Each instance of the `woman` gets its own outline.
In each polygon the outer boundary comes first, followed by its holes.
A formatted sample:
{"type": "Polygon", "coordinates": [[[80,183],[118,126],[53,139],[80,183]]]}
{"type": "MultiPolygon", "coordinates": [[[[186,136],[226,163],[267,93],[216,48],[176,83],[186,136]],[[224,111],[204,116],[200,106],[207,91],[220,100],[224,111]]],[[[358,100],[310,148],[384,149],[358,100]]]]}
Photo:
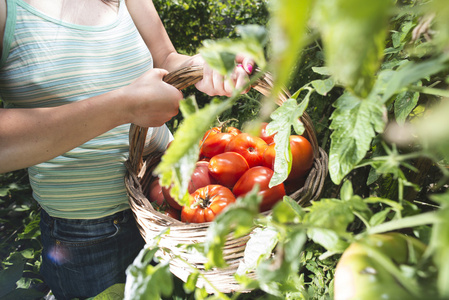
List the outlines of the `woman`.
{"type": "Polygon", "coordinates": [[[201,91],[210,95],[230,95],[234,87],[240,88],[247,80],[252,67],[252,60],[238,56],[235,63],[244,65],[236,68],[230,81],[208,68],[200,56],[185,56],[177,53],[165,31],[151,0],[104,1],[100,0],[0,0],[0,31],[2,35],[0,70],[0,92],[5,108],[0,109],[0,173],[28,167],[34,197],[42,207],[41,224],[43,251],[42,275],[57,299],[85,298],[95,296],[113,284],[125,281],[125,270],[140,250],[144,243],[139,234],[129,209],[123,178],[125,173],[124,162],[127,158],[129,147],[128,136],[130,123],[150,128],[147,140],[147,151],[163,151],[172,137],[164,123],[177,114],[182,93],[161,80],[166,73],[185,66],[204,65],[204,79],[195,85],[201,91]]]}

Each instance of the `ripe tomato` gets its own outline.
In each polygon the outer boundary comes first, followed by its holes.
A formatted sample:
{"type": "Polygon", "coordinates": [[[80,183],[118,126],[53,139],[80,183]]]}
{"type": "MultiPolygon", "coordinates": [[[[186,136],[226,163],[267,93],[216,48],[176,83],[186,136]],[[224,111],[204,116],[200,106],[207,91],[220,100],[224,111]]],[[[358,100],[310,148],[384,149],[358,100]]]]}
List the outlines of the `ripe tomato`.
{"type": "Polygon", "coordinates": [[[202,142],[200,150],[200,156],[203,157],[208,157],[210,158],[216,155],[224,152],[227,145],[231,140],[234,136],[233,134],[229,133],[223,133],[219,132],[219,133],[209,135],[206,139],[202,142]]]}
{"type": "Polygon", "coordinates": [[[269,145],[273,143],[274,143],[274,135],[277,133],[271,134],[273,135],[268,135],[266,131],[266,128],[268,124],[267,122],[262,122],[260,130],[259,137],[262,139],[269,145]]]}
{"type": "MultiPolygon", "coordinates": [[[[289,137],[290,141],[290,146],[292,154],[292,165],[290,173],[286,181],[290,183],[297,181],[301,181],[306,175],[312,166],[314,161],[313,153],[313,149],[310,143],[307,139],[302,136],[298,135],[292,135],[289,137]]],[[[275,155],[275,144],[270,144],[267,148],[264,153],[263,158],[263,165],[272,169],[273,169],[274,165],[275,155]]]]}
{"type": "MultiPolygon", "coordinates": [[[[210,175],[208,167],[209,163],[206,161],[199,161],[196,163],[196,167],[191,176],[188,188],[189,195],[197,189],[205,186],[211,184],[215,183],[215,179],[210,175]]],[[[166,200],[170,206],[178,210],[182,210],[182,206],[170,195],[170,191],[171,187],[167,188],[168,187],[162,187],[162,192],[166,200]]]]}
{"type": "Polygon", "coordinates": [[[206,132],[203,137],[202,140],[203,141],[210,136],[219,133],[230,133],[234,136],[235,136],[241,133],[241,132],[238,128],[230,126],[228,127],[214,127],[207,131],[206,132]]]}
{"type": "Polygon", "coordinates": [[[165,202],[165,198],[163,194],[162,189],[159,182],[158,178],[154,178],[149,187],[148,196],[148,200],[153,203],[155,203],[158,205],[163,205],[165,202]]]}
{"type": "Polygon", "coordinates": [[[263,155],[265,150],[268,146],[266,142],[262,139],[258,137],[251,135],[247,133],[241,133],[233,138],[228,144],[225,149],[226,152],[236,152],[242,155],[246,160],[250,168],[256,166],[263,165],[263,155]]]}
{"type": "Polygon", "coordinates": [[[238,153],[234,152],[225,152],[214,156],[210,159],[208,167],[209,172],[214,179],[220,184],[227,187],[232,188],[237,181],[249,168],[248,164],[244,157],[238,153]]]}
{"type": "Polygon", "coordinates": [[[188,190],[190,194],[197,190],[198,189],[207,185],[213,184],[217,182],[216,181],[211,175],[209,172],[209,162],[207,161],[199,161],[196,163],[196,167],[191,177],[191,179],[189,185],[188,190]]]}
{"type": "Polygon", "coordinates": [[[307,177],[305,174],[304,176],[296,178],[295,180],[287,181],[287,179],[284,183],[285,190],[287,195],[289,195],[295,192],[304,186],[306,181],[307,177]]]}
{"type": "Polygon", "coordinates": [[[273,170],[274,168],[275,154],[276,156],[275,147],[275,143],[273,143],[269,145],[268,146],[265,150],[263,156],[263,166],[267,167],[273,170]]]}
{"type": "Polygon", "coordinates": [[[181,212],[181,222],[198,223],[210,222],[214,220],[215,216],[222,212],[225,207],[231,203],[235,202],[235,197],[229,188],[219,185],[209,185],[195,191],[194,193],[190,195],[189,201],[189,205],[184,206],[181,212]]]}
{"type": "Polygon", "coordinates": [[[236,197],[243,196],[253,189],[253,188],[257,183],[259,186],[259,190],[258,194],[262,196],[262,202],[260,206],[260,211],[266,211],[272,208],[276,202],[282,199],[284,195],[286,195],[284,186],[282,183],[276,186],[269,188],[269,183],[274,172],[269,168],[262,166],[257,166],[250,169],[242,175],[233,188],[233,192],[236,197]]]}
{"type": "Polygon", "coordinates": [[[312,145],[310,143],[305,137],[298,135],[290,135],[290,145],[292,153],[292,167],[287,181],[295,180],[304,176],[311,168],[314,162],[314,157],[312,145]]]}
{"type": "Polygon", "coordinates": [[[180,210],[178,210],[172,207],[167,204],[164,204],[166,205],[156,207],[155,209],[165,215],[168,216],[177,220],[180,220],[180,214],[181,214],[180,210]]]}

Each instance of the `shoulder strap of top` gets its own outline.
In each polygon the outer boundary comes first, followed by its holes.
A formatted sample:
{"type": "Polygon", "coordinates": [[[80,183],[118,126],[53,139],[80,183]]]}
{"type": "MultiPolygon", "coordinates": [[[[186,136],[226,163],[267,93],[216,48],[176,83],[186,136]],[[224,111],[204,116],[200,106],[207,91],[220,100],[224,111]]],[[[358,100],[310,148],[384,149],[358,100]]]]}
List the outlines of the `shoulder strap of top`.
{"type": "Polygon", "coordinates": [[[4,64],[9,54],[11,45],[13,39],[16,23],[16,15],[17,11],[16,6],[16,0],[6,0],[7,8],[7,14],[4,35],[0,62],[0,66],[1,68],[4,64]]]}

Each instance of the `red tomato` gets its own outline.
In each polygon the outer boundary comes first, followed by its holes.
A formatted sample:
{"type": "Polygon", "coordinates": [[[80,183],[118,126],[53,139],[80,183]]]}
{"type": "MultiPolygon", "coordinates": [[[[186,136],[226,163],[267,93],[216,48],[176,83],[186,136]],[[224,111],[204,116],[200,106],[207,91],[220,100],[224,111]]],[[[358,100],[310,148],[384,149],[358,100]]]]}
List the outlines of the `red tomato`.
{"type": "Polygon", "coordinates": [[[214,179],[220,184],[227,187],[232,188],[237,181],[249,168],[248,164],[243,156],[235,152],[225,152],[214,156],[210,159],[208,167],[209,172],[214,179]]]}
{"type": "Polygon", "coordinates": [[[236,152],[242,155],[246,160],[250,168],[256,166],[263,165],[263,155],[265,150],[268,146],[266,142],[259,137],[253,136],[247,133],[241,133],[233,138],[228,144],[225,149],[226,152],[236,152]]]}
{"type": "Polygon", "coordinates": [[[180,214],[181,214],[180,210],[174,209],[176,208],[171,207],[168,205],[164,206],[163,206],[156,208],[156,210],[167,216],[168,216],[177,220],[180,220],[180,214]]]}
{"type": "Polygon", "coordinates": [[[269,145],[273,143],[274,143],[274,135],[277,133],[271,134],[273,135],[268,135],[266,131],[266,128],[268,124],[267,122],[262,122],[260,130],[259,137],[262,139],[269,145]]]}
{"type": "Polygon", "coordinates": [[[275,149],[275,145],[276,144],[272,143],[265,149],[263,156],[263,165],[273,170],[274,169],[275,153],[276,155],[275,149]]]}
{"type": "Polygon", "coordinates": [[[288,195],[293,193],[303,187],[307,178],[307,176],[303,176],[293,180],[289,181],[285,181],[284,184],[285,190],[288,195]]]}
{"type": "MultiPolygon", "coordinates": [[[[192,173],[188,188],[189,194],[193,193],[196,189],[215,183],[215,179],[209,173],[208,167],[209,163],[206,161],[199,161],[196,163],[196,167],[193,173],[192,173]]],[[[162,192],[166,200],[170,206],[178,210],[182,210],[182,206],[170,195],[170,191],[171,187],[167,188],[162,186],[162,192]]]]}
{"type": "Polygon", "coordinates": [[[221,133],[212,134],[210,135],[202,142],[200,150],[200,156],[203,157],[208,157],[210,158],[216,155],[224,152],[227,145],[231,140],[234,136],[233,134],[229,133],[223,133],[219,132],[221,133]]]}
{"type": "MultiPolygon", "coordinates": [[[[313,149],[310,143],[307,139],[302,136],[298,135],[292,135],[289,137],[290,141],[290,146],[292,154],[292,165],[291,170],[286,182],[299,181],[305,176],[312,166],[314,161],[313,153],[313,149]]],[[[270,144],[267,148],[264,153],[263,158],[263,165],[272,169],[273,169],[274,165],[275,155],[275,144],[270,144]]]]}
{"type": "Polygon", "coordinates": [[[216,183],[216,181],[211,175],[209,172],[209,162],[207,161],[199,161],[196,163],[196,167],[191,177],[191,179],[189,185],[188,190],[190,194],[197,190],[198,189],[205,186],[216,183]]]}
{"type": "Polygon", "coordinates": [[[195,191],[194,193],[190,195],[189,201],[189,205],[184,206],[181,213],[181,222],[198,223],[210,222],[214,220],[215,216],[222,212],[225,207],[231,203],[235,202],[235,197],[229,188],[219,185],[209,185],[195,191]]]}
{"type": "Polygon", "coordinates": [[[231,127],[214,127],[207,131],[206,132],[203,137],[202,140],[203,141],[209,137],[218,133],[230,133],[234,136],[235,136],[241,133],[241,131],[235,127],[229,126],[231,127]]]}
{"type": "Polygon", "coordinates": [[[238,180],[233,189],[233,192],[236,197],[243,196],[253,189],[253,188],[257,183],[259,186],[259,190],[258,194],[262,196],[262,202],[260,206],[260,211],[266,211],[272,208],[276,202],[282,199],[284,195],[286,195],[284,186],[282,183],[276,186],[269,188],[269,183],[274,173],[272,169],[262,166],[257,166],[250,169],[238,180]]]}
{"type": "Polygon", "coordinates": [[[156,203],[158,205],[163,205],[165,202],[165,198],[163,194],[162,189],[159,182],[158,178],[155,178],[151,183],[149,187],[148,198],[149,201],[152,202],[156,203]]]}
{"type": "Polygon", "coordinates": [[[313,165],[314,161],[314,157],[312,145],[310,143],[305,137],[298,135],[290,135],[290,143],[292,154],[292,166],[291,171],[286,181],[290,181],[298,179],[304,176],[310,170],[313,165]]]}

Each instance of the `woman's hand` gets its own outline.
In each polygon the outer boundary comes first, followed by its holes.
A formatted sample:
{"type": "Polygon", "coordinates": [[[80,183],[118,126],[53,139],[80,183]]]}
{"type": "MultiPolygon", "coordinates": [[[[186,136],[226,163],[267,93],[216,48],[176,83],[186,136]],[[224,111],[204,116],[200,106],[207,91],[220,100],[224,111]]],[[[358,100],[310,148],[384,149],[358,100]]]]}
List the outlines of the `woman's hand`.
{"type": "MultiPolygon", "coordinates": [[[[198,90],[205,93],[210,96],[231,96],[234,90],[240,90],[248,84],[249,80],[249,76],[253,70],[254,62],[250,57],[246,57],[242,55],[237,55],[236,60],[236,66],[232,74],[228,77],[223,76],[218,72],[209,66],[200,55],[194,55],[190,61],[190,65],[203,65],[203,79],[197,83],[195,85],[198,90]]],[[[250,87],[248,87],[242,92],[245,93],[249,91],[250,87]]]]}
{"type": "Polygon", "coordinates": [[[126,119],[126,123],[132,123],[144,127],[158,127],[162,125],[173,117],[178,114],[179,108],[179,103],[183,98],[182,93],[177,89],[171,85],[163,81],[163,77],[169,73],[165,70],[156,68],[148,71],[129,85],[121,89],[124,96],[125,102],[124,112],[127,112],[126,119]]]}

